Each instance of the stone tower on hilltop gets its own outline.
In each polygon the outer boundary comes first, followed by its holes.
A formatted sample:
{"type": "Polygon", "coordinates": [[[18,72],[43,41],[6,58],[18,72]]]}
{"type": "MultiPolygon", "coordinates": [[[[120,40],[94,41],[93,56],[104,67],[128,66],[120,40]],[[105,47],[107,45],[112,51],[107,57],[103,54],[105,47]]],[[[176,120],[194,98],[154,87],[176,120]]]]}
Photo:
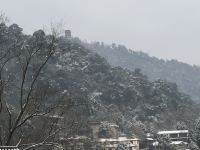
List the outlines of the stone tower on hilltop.
{"type": "Polygon", "coordinates": [[[72,30],[65,30],[65,38],[67,39],[71,39],[72,38],[71,31],[72,30]]]}

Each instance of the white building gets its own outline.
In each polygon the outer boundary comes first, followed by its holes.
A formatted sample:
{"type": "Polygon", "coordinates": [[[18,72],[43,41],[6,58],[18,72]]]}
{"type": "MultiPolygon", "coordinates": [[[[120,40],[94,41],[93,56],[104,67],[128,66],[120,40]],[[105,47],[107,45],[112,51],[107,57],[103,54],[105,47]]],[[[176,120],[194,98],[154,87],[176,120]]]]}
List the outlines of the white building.
{"type": "Polygon", "coordinates": [[[0,150],[18,150],[20,149],[16,146],[0,146],[0,150]]]}
{"type": "Polygon", "coordinates": [[[189,131],[187,130],[174,130],[172,131],[159,131],[158,134],[160,136],[165,136],[169,138],[172,142],[175,141],[180,141],[187,142],[189,138],[189,131]]]}
{"type": "Polygon", "coordinates": [[[130,150],[139,150],[139,139],[135,138],[119,137],[117,139],[113,138],[105,139],[99,139],[98,142],[101,146],[102,144],[105,150],[116,150],[116,148],[120,145],[118,144],[123,144],[127,146],[130,150]]]}

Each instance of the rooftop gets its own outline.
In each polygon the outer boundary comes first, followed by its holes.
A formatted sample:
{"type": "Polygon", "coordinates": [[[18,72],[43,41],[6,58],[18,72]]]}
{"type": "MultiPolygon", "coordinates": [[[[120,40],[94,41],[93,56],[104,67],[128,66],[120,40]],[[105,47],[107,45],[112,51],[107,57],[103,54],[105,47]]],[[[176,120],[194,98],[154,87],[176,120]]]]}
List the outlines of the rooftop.
{"type": "Polygon", "coordinates": [[[173,141],[169,144],[174,145],[179,145],[183,144],[184,145],[189,144],[187,142],[179,141],[173,141]]]}
{"type": "Polygon", "coordinates": [[[160,131],[158,132],[159,136],[161,134],[173,134],[184,133],[188,133],[188,130],[174,130],[172,131],[160,131]]]}
{"type": "Polygon", "coordinates": [[[0,150],[19,150],[19,148],[15,146],[0,146],[0,150]]]}
{"type": "Polygon", "coordinates": [[[115,139],[117,138],[108,138],[110,139],[103,138],[99,139],[99,142],[107,142],[105,141],[112,142],[119,142],[132,141],[136,141],[140,140],[136,138],[132,138],[130,139],[126,137],[118,137],[120,138],[115,139]]]}

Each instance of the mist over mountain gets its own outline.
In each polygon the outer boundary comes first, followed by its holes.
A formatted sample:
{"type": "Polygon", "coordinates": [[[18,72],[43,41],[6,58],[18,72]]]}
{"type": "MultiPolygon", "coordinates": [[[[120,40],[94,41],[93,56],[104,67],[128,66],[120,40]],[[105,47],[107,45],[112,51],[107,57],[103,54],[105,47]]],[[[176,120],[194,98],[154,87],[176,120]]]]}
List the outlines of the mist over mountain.
{"type": "Polygon", "coordinates": [[[118,67],[111,67],[107,61],[93,51],[86,48],[78,43],[76,39],[68,41],[64,38],[60,38],[59,44],[60,50],[53,58],[48,68],[55,68],[49,70],[48,74],[52,80],[51,82],[57,84],[53,86],[58,88],[77,100],[86,104],[81,107],[88,121],[94,120],[99,121],[108,121],[117,123],[124,132],[128,133],[136,127],[140,127],[145,131],[155,131],[159,129],[175,129],[178,122],[182,122],[192,128],[194,121],[198,115],[198,108],[188,95],[179,92],[177,85],[163,80],[149,81],[146,75],[142,74],[139,69],[132,71],[118,67]]]}
{"type": "MultiPolygon", "coordinates": [[[[103,45],[87,45],[74,38],[69,40],[64,37],[58,37],[56,40],[56,50],[45,66],[34,86],[35,91],[31,95],[31,100],[40,99],[40,94],[45,92],[45,97],[41,97],[42,107],[38,111],[50,103],[56,103],[56,101],[61,99],[66,103],[69,98],[73,105],[71,109],[65,108],[68,113],[62,114],[66,121],[76,121],[76,125],[80,125],[81,128],[69,136],[82,135],[90,135],[88,131],[88,122],[93,121],[106,121],[116,123],[124,133],[130,136],[134,133],[136,137],[140,137],[148,132],[154,133],[162,129],[176,129],[180,125],[184,128],[193,129],[195,122],[199,115],[199,107],[188,95],[181,92],[175,83],[160,79],[154,81],[150,81],[147,76],[150,74],[143,74],[140,69],[129,70],[124,67],[114,67],[113,65],[117,66],[117,62],[123,62],[124,56],[130,56],[130,59],[135,56],[133,51],[131,55],[123,46],[113,47],[106,47],[103,45]],[[113,57],[108,61],[95,52],[101,53],[100,48],[105,51],[110,50],[106,58],[113,57]],[[108,64],[112,60],[112,65],[108,64]],[[112,55],[113,51],[117,53],[112,55]]],[[[8,61],[3,71],[3,77],[11,79],[11,84],[4,97],[12,108],[16,111],[20,110],[19,101],[21,93],[19,90],[21,83],[20,65],[23,61],[26,62],[26,56],[36,56],[30,60],[27,76],[25,80],[24,91],[25,97],[28,93],[32,78],[35,76],[34,71],[38,69],[38,66],[46,56],[46,52],[48,53],[49,42],[52,36],[46,34],[41,30],[36,31],[33,35],[25,35],[20,27],[16,24],[9,26],[2,24],[0,26],[0,52],[3,54],[9,50],[9,55],[17,56],[16,59],[12,59],[12,61],[8,61]],[[31,54],[30,47],[34,47],[35,52],[31,54]],[[42,51],[38,51],[35,47],[43,47],[42,51]]],[[[143,66],[139,58],[161,61],[155,58],[151,58],[143,54],[136,53],[139,63],[143,66]]],[[[30,126],[32,130],[33,124],[25,124],[26,129],[30,126]]],[[[3,114],[0,119],[6,119],[3,114]]],[[[30,109],[37,104],[30,105],[30,109]]],[[[72,130],[70,127],[68,130],[72,130]]],[[[35,133],[37,138],[37,133],[35,133]]]]}
{"type": "Polygon", "coordinates": [[[149,80],[154,81],[160,79],[165,80],[176,83],[178,86],[179,90],[190,95],[192,99],[198,102],[200,102],[200,66],[191,65],[177,61],[178,60],[167,60],[159,59],[155,57],[152,57],[145,53],[141,52],[134,51],[125,47],[126,46],[113,44],[111,45],[107,45],[103,43],[95,42],[92,43],[84,43],[86,47],[87,47],[93,50],[106,59],[111,65],[112,66],[120,66],[120,67],[134,71],[137,68],[141,69],[141,72],[148,76],[149,80]]]}

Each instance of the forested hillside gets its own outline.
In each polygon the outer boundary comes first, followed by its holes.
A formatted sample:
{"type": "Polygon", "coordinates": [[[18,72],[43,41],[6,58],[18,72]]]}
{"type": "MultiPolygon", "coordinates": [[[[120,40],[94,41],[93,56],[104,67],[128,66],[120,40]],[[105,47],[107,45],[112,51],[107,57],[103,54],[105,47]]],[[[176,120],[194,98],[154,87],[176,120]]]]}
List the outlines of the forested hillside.
{"type": "Polygon", "coordinates": [[[198,66],[194,66],[174,60],[167,60],[159,59],[155,57],[152,57],[145,53],[131,50],[122,45],[115,45],[117,44],[107,45],[102,43],[96,42],[92,42],[94,43],[84,43],[87,47],[93,50],[106,59],[111,65],[112,66],[121,66],[122,68],[126,68],[133,71],[137,68],[140,68],[142,73],[143,73],[148,76],[148,78],[152,81],[158,80],[159,79],[166,80],[170,82],[173,82],[177,84],[179,88],[179,90],[190,95],[192,99],[200,103],[200,67],[198,66]]]}
{"type": "MultiPolygon", "coordinates": [[[[0,88],[3,108],[5,112],[1,112],[0,120],[4,123],[0,124],[5,131],[3,135],[6,144],[15,143],[17,139],[22,138],[22,143],[30,143],[39,141],[38,136],[45,138],[44,128],[37,128],[33,125],[41,123],[44,119],[37,120],[33,117],[49,114],[49,104],[54,104],[53,106],[61,101],[65,110],[62,114],[66,122],[77,122],[68,128],[62,134],[71,135],[79,134],[82,135],[87,134],[87,126],[88,121],[107,121],[115,123],[119,125],[121,130],[130,135],[136,128],[140,128],[145,132],[154,132],[160,129],[174,129],[181,124],[190,129],[194,126],[194,122],[198,117],[199,112],[198,107],[186,94],[179,92],[176,84],[162,80],[149,81],[147,77],[137,69],[133,71],[119,67],[113,67],[102,57],[93,51],[85,47],[74,40],[68,40],[64,37],[55,37],[51,35],[47,35],[41,30],[37,31],[32,35],[25,35],[20,27],[15,24],[8,27],[4,24],[0,24],[0,50],[2,58],[1,61],[1,84],[6,83],[4,88],[0,88]],[[80,128],[72,131],[79,124],[80,128]],[[7,127],[11,127],[9,131],[7,127]]],[[[44,121],[44,125],[48,125],[44,121]]]]}
{"type": "Polygon", "coordinates": [[[135,71],[130,71],[126,69],[122,69],[121,67],[111,67],[106,60],[94,52],[83,47],[72,41],[68,41],[68,42],[61,38],[62,42],[58,45],[65,48],[55,57],[56,66],[55,64],[50,68],[56,68],[53,72],[48,74],[55,74],[56,80],[59,75],[62,75],[56,83],[58,84],[71,95],[79,97],[81,101],[85,101],[87,105],[88,119],[103,120],[113,121],[120,125],[124,130],[128,130],[136,125],[144,128],[145,130],[170,129],[174,128],[178,122],[183,122],[189,126],[193,124],[192,120],[196,118],[198,110],[193,101],[185,94],[179,92],[176,84],[161,80],[157,80],[152,82],[148,80],[147,76],[142,74],[137,68],[135,71]],[[66,48],[71,51],[65,51],[66,48]]]}

